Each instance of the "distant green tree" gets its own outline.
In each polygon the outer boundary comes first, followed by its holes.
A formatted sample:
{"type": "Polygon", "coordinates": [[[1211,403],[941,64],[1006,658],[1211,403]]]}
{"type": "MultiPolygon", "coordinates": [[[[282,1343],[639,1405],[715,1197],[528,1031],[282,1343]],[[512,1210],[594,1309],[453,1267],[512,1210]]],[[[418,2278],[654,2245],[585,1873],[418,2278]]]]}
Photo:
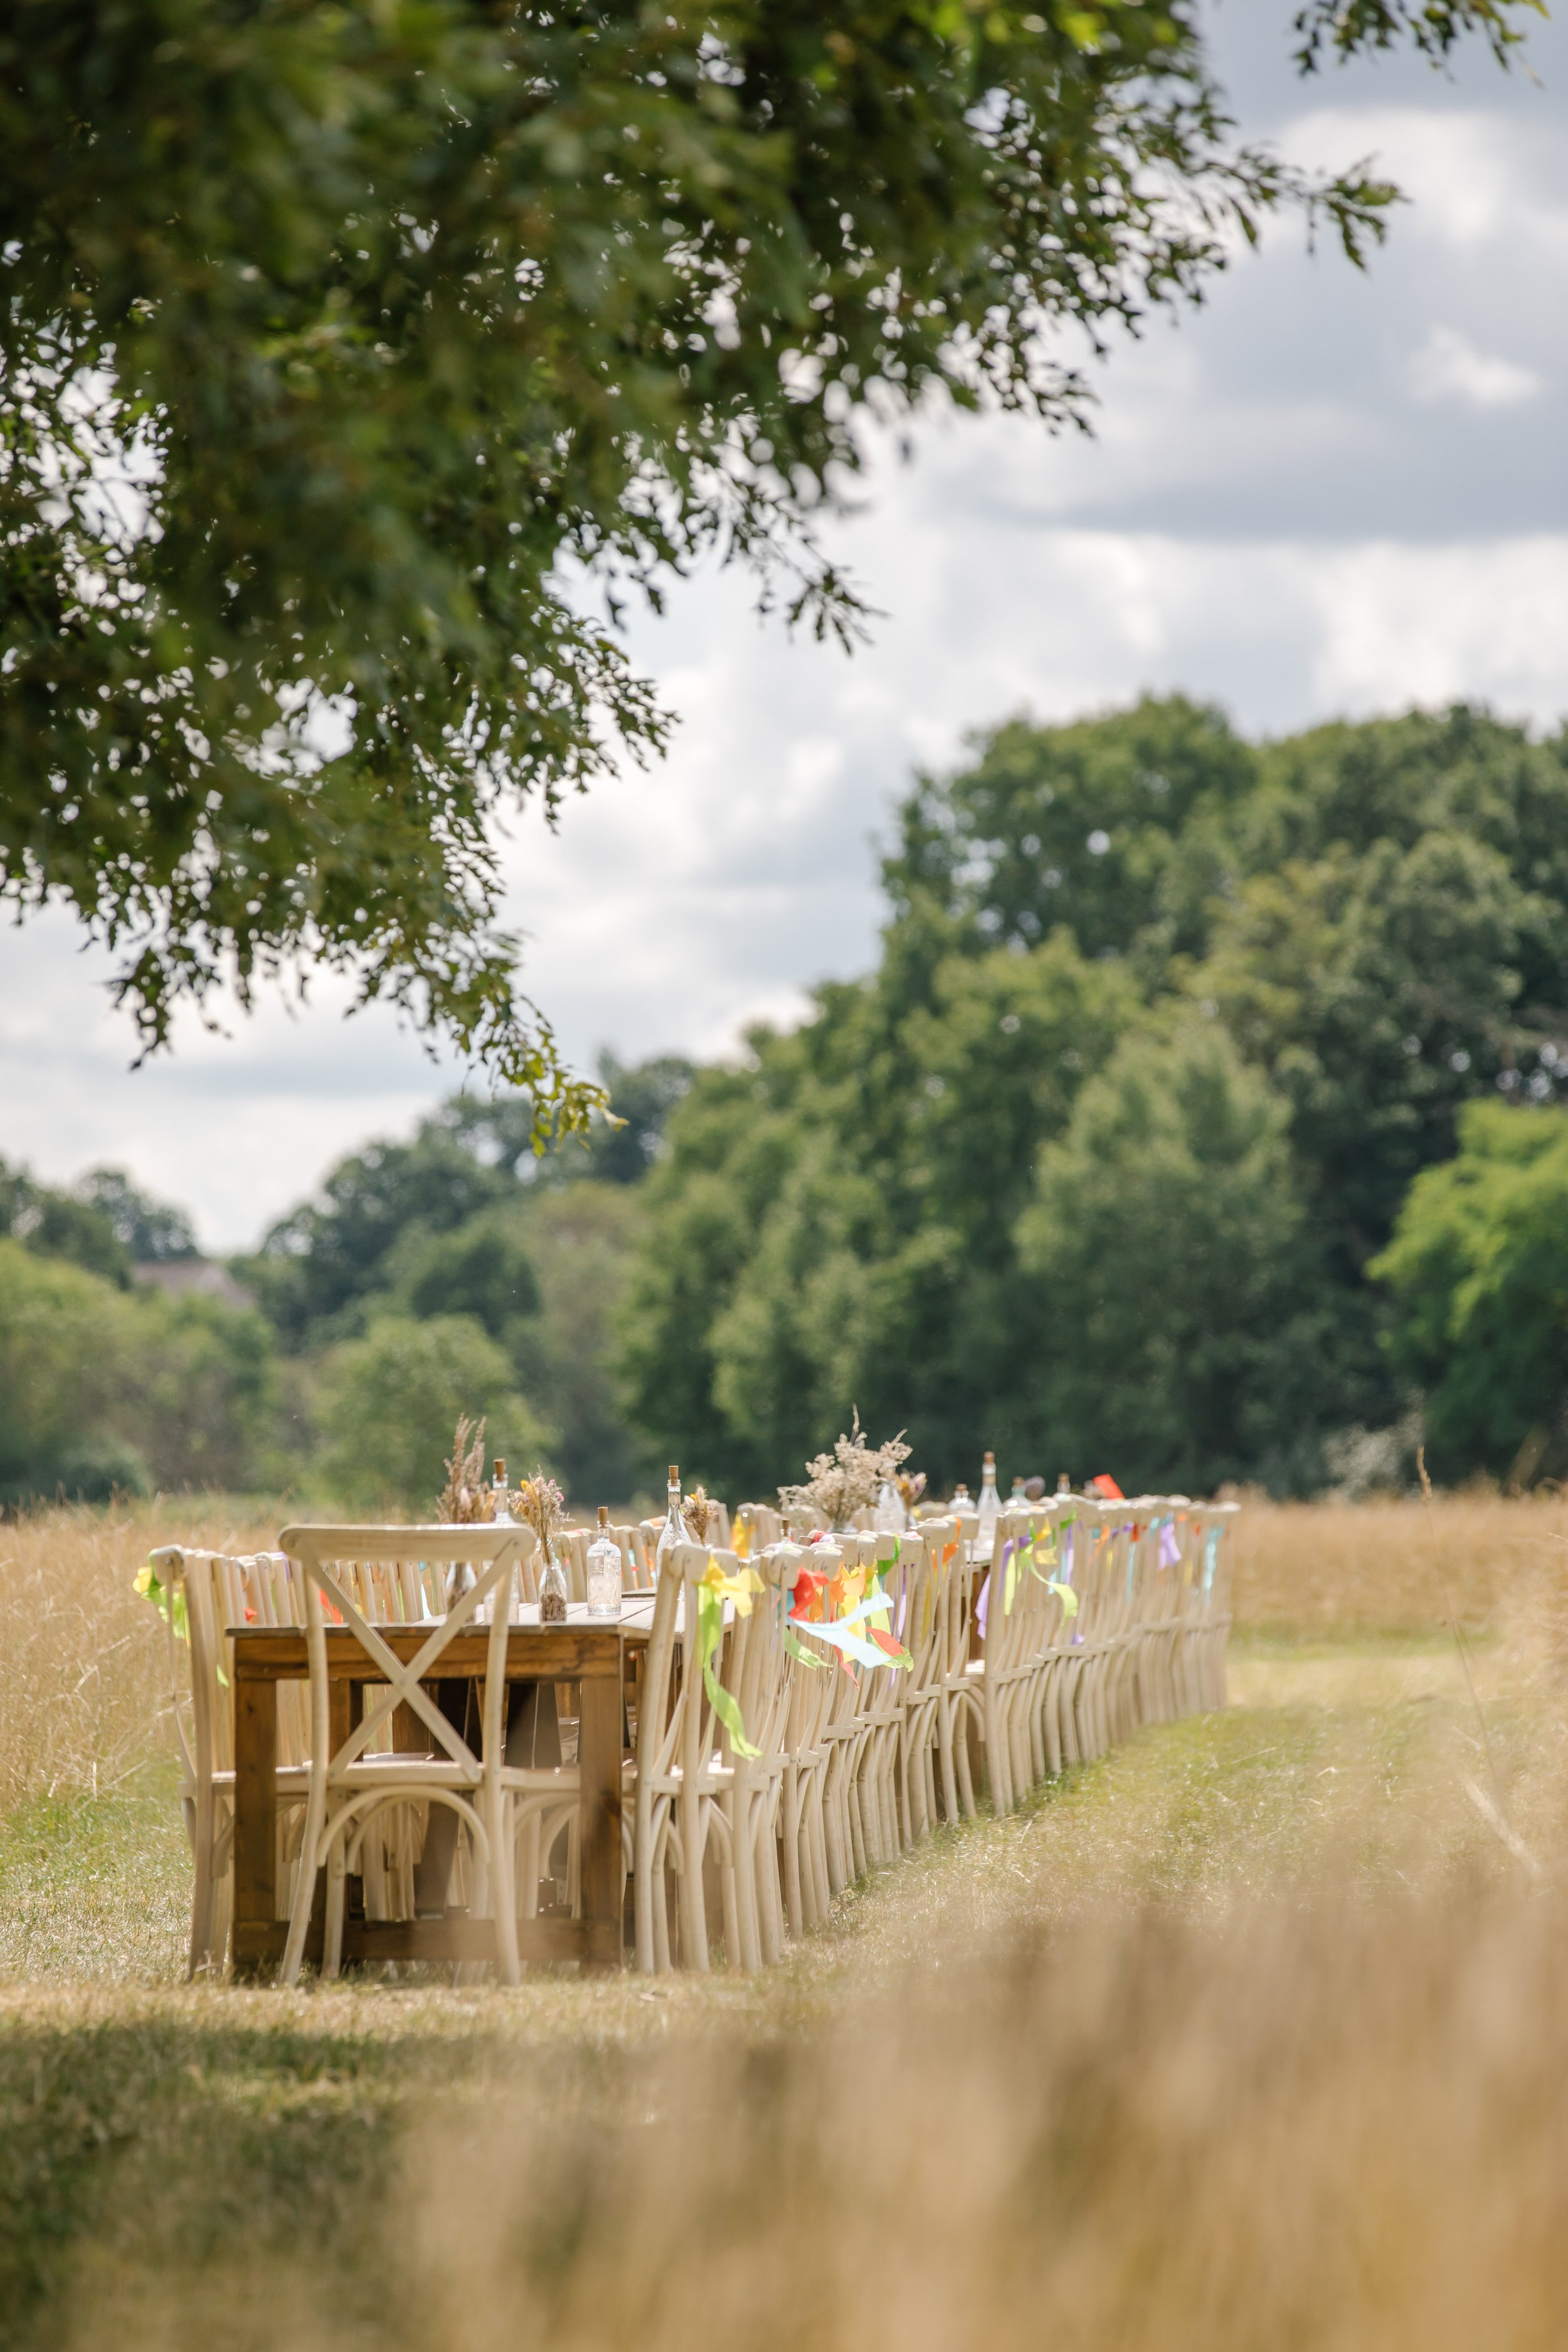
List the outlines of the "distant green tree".
{"type": "Polygon", "coordinates": [[[645,1190],[646,1221],[625,1311],[624,1369],[633,1416],[652,1446],[704,1468],[725,1486],[769,1487],[835,1432],[855,1402],[871,1425],[905,1426],[932,1475],[975,1474],[984,1445],[1026,1443],[1011,1360],[1028,1334],[1011,1231],[1029,1195],[1040,1142],[1064,1128],[1079,1088],[1138,1012],[1138,992],[1121,967],[1085,961],[1065,932],[1032,950],[968,948],[952,919],[927,908],[890,927],[880,968],[868,982],[823,988],[816,1019],[792,1035],[752,1034],[753,1069],[704,1071],[670,1121],[668,1150],[645,1190]]]}
{"type": "Polygon", "coordinates": [[[1568,1109],[1516,1108],[1495,1102],[1468,1104],[1460,1114],[1457,1157],[1417,1175],[1399,1215],[1392,1242],[1369,1269],[1394,1296],[1396,1316],[1391,1339],[1395,1365],[1423,1393],[1427,1444],[1434,1474],[1453,1480],[1479,1471],[1522,1478],[1568,1472],[1568,1109]]]}
{"type": "Polygon", "coordinates": [[[353,1333],[374,1300],[387,1295],[401,1311],[475,1313],[492,1335],[538,1309],[539,1297],[519,1210],[539,1191],[589,1179],[619,1184],[636,1182],[655,1160],[666,1119],[690,1083],[691,1064],[673,1055],[626,1066],[606,1055],[599,1067],[626,1122],[617,1129],[595,1111],[584,1134],[536,1156],[534,1108],[526,1094],[486,1098],[460,1093],[421,1123],[409,1142],[376,1141],[336,1164],[313,1196],[274,1224],[256,1254],[234,1261],[289,1349],[312,1349],[353,1333]]]}
{"type": "Polygon", "coordinates": [[[322,1441],[316,1468],[334,1496],[352,1508],[395,1504],[409,1511],[430,1512],[443,1485],[443,1469],[458,1414],[485,1419],[487,1450],[506,1456],[513,1476],[524,1475],[546,1451],[552,1435],[513,1387],[512,1369],[504,1352],[470,1316],[446,1315],[422,1319],[378,1314],[361,1339],[343,1342],[329,1352],[321,1367],[316,1408],[322,1441]]]}
{"type": "Polygon", "coordinates": [[[515,1327],[538,1314],[541,1296],[530,1243],[527,1202],[519,1198],[481,1210],[450,1231],[432,1231],[425,1223],[408,1226],[380,1263],[380,1286],[371,1297],[390,1301],[397,1310],[422,1318],[443,1315],[472,1316],[491,1338],[508,1345],[515,1327]]]}
{"type": "Polygon", "coordinates": [[[1237,881],[1215,914],[1214,953],[1190,978],[1190,992],[1215,1002],[1231,1032],[1287,1097],[1311,1212],[1347,1282],[1387,1240],[1400,1202],[1417,1170],[1454,1150],[1459,1107],[1478,1096],[1552,1098],[1568,1069],[1568,730],[1535,744],[1523,730],[1462,706],[1448,712],[1319,729],[1270,747],[1262,756],[1259,790],[1245,814],[1237,881]]]}
{"type": "MultiPolygon", "coordinates": [[[[1381,1341],[1388,1301],[1365,1276],[1415,1172],[1449,1154],[1463,1106],[1476,1098],[1551,1100],[1568,1088],[1568,731],[1542,741],[1471,709],[1321,730],[1256,749],[1239,741],[1218,714],[1177,698],[1057,729],[1008,721],[953,776],[916,780],[885,873],[893,909],[873,974],[818,990],[813,1016],[789,1036],[754,1035],[752,1068],[703,1072],[672,1116],[629,1290],[624,1364],[632,1412],[647,1443],[713,1469],[726,1485],[772,1485],[784,1464],[830,1440],[852,1402],[874,1423],[905,1423],[933,1477],[972,1476],[984,1444],[1036,1470],[1046,1430],[1016,1367],[1039,1352],[1039,1291],[1020,1268],[1018,1234],[1042,1146],[1062,1141],[1080,1090],[1130,1032],[1214,1025],[1282,1106],[1298,1243],[1281,1265],[1299,1286],[1271,1307],[1303,1342],[1312,1377],[1258,1385],[1226,1451],[1212,1430],[1193,1454],[1296,1489],[1321,1483],[1334,1432],[1387,1429],[1405,1410],[1401,1373],[1381,1341]]],[[[1179,1395],[1155,1384],[1148,1416],[1192,1433],[1179,1395]]]]}
{"type": "Polygon", "coordinates": [[[37,1182],[24,1169],[14,1168],[0,1160],[0,1234],[16,1239],[37,1255],[64,1259],[125,1288],[131,1282],[131,1255],[110,1220],[100,1208],[72,1193],[37,1182]]]}
{"type": "Polygon", "coordinates": [[[183,1209],[155,1200],[134,1184],[124,1170],[101,1166],[90,1170],[71,1187],[75,1197],[108,1219],[118,1241],[134,1264],[166,1262],[190,1258],[199,1255],[192,1220],[183,1209]]]}
{"type": "Polygon", "coordinates": [[[598,1503],[625,1504],[652,1482],[646,1459],[626,1421],[614,1370],[617,1320],[642,1209],[636,1190],[618,1181],[570,1183],[539,1190],[525,1208],[528,1243],[540,1292],[540,1310],[531,1323],[512,1328],[509,1344],[524,1393],[539,1401],[556,1434],[551,1455],[572,1504],[589,1511],[598,1503]]]}
{"type": "Polygon", "coordinates": [[[1215,1025],[1129,1038],[1079,1095],[1067,1135],[1042,1151],[1035,1198],[1018,1223],[1019,1255],[1031,1298],[1036,1342],[1013,1369],[1035,1409],[1049,1458],[1076,1482],[1108,1469],[1127,1491],[1210,1492],[1219,1482],[1273,1468],[1301,1406],[1319,1411],[1313,1326],[1300,1260],[1301,1221],[1287,1133],[1289,1111],[1215,1025]]]}
{"type": "Polygon", "coordinates": [[[508,1169],[521,1183],[573,1183],[583,1176],[625,1184],[637,1183],[657,1157],[667,1119],[689,1087],[695,1066],[684,1056],[660,1055],[629,1066],[607,1051],[600,1055],[596,1073],[605,1091],[607,1109],[595,1108],[584,1130],[540,1155],[535,1150],[535,1113],[526,1095],[505,1095],[484,1098],[460,1094],[440,1114],[443,1128],[487,1164],[508,1169]]]}
{"type": "Polygon", "coordinates": [[[334,1320],[389,1284],[393,1250],[411,1248],[413,1238],[451,1234],[481,1211],[516,1198],[516,1181],[506,1171],[484,1165],[435,1121],[425,1121],[410,1143],[377,1142],[339,1162],[314,1196],[272,1227],[258,1254],[235,1263],[289,1348],[308,1347],[330,1333],[334,1320]]]}
{"type": "Polygon", "coordinates": [[[275,1386],[271,1336],[261,1318],[205,1298],[167,1299],[160,1292],[130,1292],[62,1258],[43,1258],[12,1240],[0,1240],[0,1503],[65,1495],[101,1501],[115,1488],[244,1487],[268,1464],[275,1386]]]}
{"type": "Polygon", "coordinates": [[[970,739],[977,758],[952,776],[921,776],[900,807],[898,845],[883,865],[883,881],[898,911],[926,898],[989,943],[1036,943],[1061,926],[1087,957],[1133,954],[1148,978],[1163,978],[1173,953],[1202,953],[1208,942],[1215,899],[1234,869],[1236,818],[1258,782],[1258,757],[1215,709],[1175,697],[1049,729],[1019,719],[970,739]]]}

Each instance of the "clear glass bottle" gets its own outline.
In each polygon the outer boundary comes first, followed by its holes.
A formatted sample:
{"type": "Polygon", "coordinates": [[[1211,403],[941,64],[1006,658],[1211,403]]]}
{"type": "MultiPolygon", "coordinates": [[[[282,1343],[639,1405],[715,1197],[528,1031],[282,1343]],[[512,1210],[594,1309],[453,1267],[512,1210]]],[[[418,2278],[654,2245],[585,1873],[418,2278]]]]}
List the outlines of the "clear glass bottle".
{"type": "Polygon", "coordinates": [[[889,1480],[883,1483],[879,1491],[874,1514],[874,1526],[878,1532],[901,1533],[905,1528],[906,1517],[903,1503],[894,1484],[889,1480]]]}
{"type": "Polygon", "coordinates": [[[1024,1490],[1024,1480],[1022,1475],[1016,1475],[1014,1479],[1008,1503],[1008,1509],[1019,1509],[1026,1507],[1027,1499],[1024,1490]]]}
{"type": "Polygon", "coordinates": [[[655,1563],[656,1579],[662,1574],[666,1558],[677,1544],[686,1539],[686,1531],[681,1512],[681,1487],[679,1465],[668,1465],[668,1482],[667,1517],[657,1546],[655,1563]]]}
{"type": "Polygon", "coordinates": [[[590,1619],[618,1621],[622,1596],[622,1558],[619,1546],[609,1534],[607,1507],[602,1505],[597,1509],[598,1535],[587,1553],[587,1613],[590,1619]]]}
{"type": "Polygon", "coordinates": [[[492,1485],[492,1524],[509,1526],[515,1524],[510,1509],[510,1488],[504,1458],[497,1456],[495,1460],[492,1485]]]}
{"type": "Polygon", "coordinates": [[[552,1540],[546,1545],[544,1564],[539,1577],[539,1609],[541,1623],[563,1623],[567,1621],[569,1589],[564,1567],[552,1540]]]}
{"type": "Polygon", "coordinates": [[[1000,1512],[1000,1499],[997,1492],[994,1454],[988,1450],[984,1456],[980,1496],[977,1509],[978,1522],[977,1534],[980,1539],[989,1539],[994,1533],[1000,1512]]]}

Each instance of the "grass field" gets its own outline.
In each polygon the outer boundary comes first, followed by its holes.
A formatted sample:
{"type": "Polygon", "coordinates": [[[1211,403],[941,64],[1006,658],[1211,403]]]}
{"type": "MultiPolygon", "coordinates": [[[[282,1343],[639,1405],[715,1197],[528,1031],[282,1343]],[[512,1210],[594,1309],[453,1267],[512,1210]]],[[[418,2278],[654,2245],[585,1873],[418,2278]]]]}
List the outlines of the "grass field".
{"type": "MultiPolygon", "coordinates": [[[[1568,2184],[1563,1639],[1568,1511],[1480,1500],[1246,1514],[1227,1711],[1160,1730],[1047,1790],[1026,1812],[946,1833],[843,1902],[830,1927],[765,1979],[533,1980],[517,1992],[374,1983],[295,1995],[179,1984],[187,1865],[153,1721],[163,1679],[151,1612],[121,1597],[150,1538],[147,1515],[61,1517],[0,1534],[0,1714],[9,1748],[0,1843],[0,2345],[293,2347],[542,2345],[680,2352],[1065,2346],[1076,2352],[1560,2345],[1568,2314],[1560,2218],[1568,2184]]],[[[272,1522],[211,1507],[203,1532],[256,1542],[272,1522]]]]}

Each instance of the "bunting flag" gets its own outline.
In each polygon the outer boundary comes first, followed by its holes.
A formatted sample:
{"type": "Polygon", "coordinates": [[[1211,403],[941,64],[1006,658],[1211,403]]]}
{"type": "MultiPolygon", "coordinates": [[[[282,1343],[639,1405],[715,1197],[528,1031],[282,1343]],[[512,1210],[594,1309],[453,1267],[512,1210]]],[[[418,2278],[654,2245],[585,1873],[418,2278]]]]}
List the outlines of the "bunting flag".
{"type": "Polygon", "coordinates": [[[736,1576],[725,1576],[714,1554],[710,1554],[707,1569],[695,1586],[698,1602],[700,1661],[705,1690],[718,1719],[724,1725],[736,1755],[752,1759],[762,1752],[747,1737],[739,1704],[719,1682],[712,1664],[722,1638],[724,1601],[732,1601],[737,1617],[750,1615],[753,1594],[763,1591],[762,1580],[752,1569],[744,1566],[736,1576]]]}

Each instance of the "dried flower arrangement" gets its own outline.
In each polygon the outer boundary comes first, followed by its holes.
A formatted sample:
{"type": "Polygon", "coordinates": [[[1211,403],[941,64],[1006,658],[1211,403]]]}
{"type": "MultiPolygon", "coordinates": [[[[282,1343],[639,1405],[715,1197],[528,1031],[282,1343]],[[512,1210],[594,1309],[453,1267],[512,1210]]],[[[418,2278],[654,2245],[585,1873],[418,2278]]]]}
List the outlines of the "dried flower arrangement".
{"type": "Polygon", "coordinates": [[[446,1462],[447,1482],[435,1506],[437,1520],[447,1524],[477,1524],[491,1522],[494,1513],[494,1496],[484,1473],[486,1421],[482,1417],[475,1426],[466,1415],[459,1415],[456,1427],[452,1453],[446,1462]]]}
{"type": "Polygon", "coordinates": [[[871,1505],[884,1484],[895,1478],[912,1450],[903,1440],[903,1432],[877,1448],[870,1447],[861,1429],[856,1409],[850,1433],[838,1435],[833,1452],[821,1454],[806,1465],[806,1480],[778,1488],[781,1507],[786,1515],[821,1514],[832,1528],[844,1527],[858,1511],[871,1505]]]}
{"type": "Polygon", "coordinates": [[[524,1480],[511,1497],[511,1508],[538,1534],[545,1554],[545,1565],[539,1580],[540,1622],[564,1622],[567,1616],[567,1587],[557,1559],[555,1541],[565,1517],[565,1499],[560,1486],[539,1469],[531,1480],[524,1480]]]}
{"type": "Polygon", "coordinates": [[[565,1518],[565,1500],[561,1486],[539,1470],[531,1480],[524,1480],[510,1498],[513,1511],[534,1529],[546,1548],[552,1548],[565,1518]]]}
{"type": "Polygon", "coordinates": [[[704,1487],[699,1485],[684,1496],[681,1505],[681,1514],[688,1532],[693,1541],[701,1542],[707,1539],[710,1524],[715,1515],[716,1506],[707,1496],[704,1487]]]}

